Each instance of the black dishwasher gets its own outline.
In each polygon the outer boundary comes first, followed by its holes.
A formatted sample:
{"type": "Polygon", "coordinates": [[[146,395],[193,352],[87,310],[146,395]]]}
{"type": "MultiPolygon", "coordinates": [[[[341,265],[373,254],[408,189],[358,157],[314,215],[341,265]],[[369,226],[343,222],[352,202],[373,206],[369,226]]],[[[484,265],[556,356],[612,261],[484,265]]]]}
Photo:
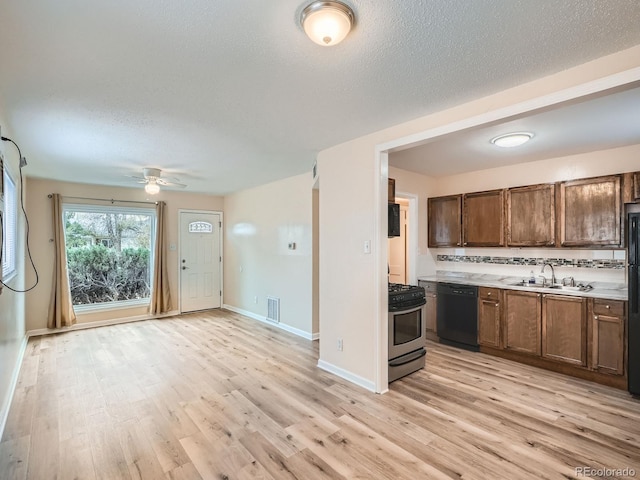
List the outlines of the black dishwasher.
{"type": "Polygon", "coordinates": [[[443,283],[438,283],[437,288],[438,299],[437,306],[437,333],[441,343],[473,351],[478,351],[478,331],[477,322],[478,288],[474,286],[443,283]]]}

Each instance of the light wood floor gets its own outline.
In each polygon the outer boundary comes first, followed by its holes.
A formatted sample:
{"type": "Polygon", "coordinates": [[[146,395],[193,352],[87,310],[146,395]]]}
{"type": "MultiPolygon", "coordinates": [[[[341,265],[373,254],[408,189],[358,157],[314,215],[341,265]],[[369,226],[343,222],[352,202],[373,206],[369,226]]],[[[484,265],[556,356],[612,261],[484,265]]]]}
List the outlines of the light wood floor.
{"type": "MultiPolygon", "coordinates": [[[[224,479],[407,479],[454,478],[477,479],[586,478],[576,474],[575,467],[610,468],[633,468],[640,478],[640,403],[625,392],[476,353],[467,352],[429,343],[426,369],[394,383],[387,395],[374,395],[316,368],[318,345],[224,310],[209,313],[71,332],[30,340],[5,432],[0,443],[0,478],[5,479],[224,479]]],[[[616,478],[615,472],[605,472],[600,478],[616,478]]]]}

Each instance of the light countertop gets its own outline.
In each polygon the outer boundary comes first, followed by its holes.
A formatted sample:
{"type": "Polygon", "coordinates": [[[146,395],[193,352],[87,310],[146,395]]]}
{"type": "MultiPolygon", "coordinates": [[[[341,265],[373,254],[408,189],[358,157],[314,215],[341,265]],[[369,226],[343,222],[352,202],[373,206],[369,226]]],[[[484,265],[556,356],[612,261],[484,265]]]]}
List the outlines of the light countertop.
{"type": "MultiPolygon", "coordinates": [[[[594,288],[588,291],[570,290],[551,288],[535,287],[527,285],[513,285],[521,281],[523,277],[504,276],[485,274],[479,274],[456,272],[448,272],[438,271],[436,275],[426,276],[419,276],[417,280],[462,284],[483,287],[489,287],[513,290],[528,291],[551,294],[564,295],[626,301],[628,297],[627,285],[623,284],[602,282],[588,282],[594,288]]],[[[576,284],[580,283],[577,279],[576,284]]],[[[586,284],[587,282],[580,282],[586,284]]]]}

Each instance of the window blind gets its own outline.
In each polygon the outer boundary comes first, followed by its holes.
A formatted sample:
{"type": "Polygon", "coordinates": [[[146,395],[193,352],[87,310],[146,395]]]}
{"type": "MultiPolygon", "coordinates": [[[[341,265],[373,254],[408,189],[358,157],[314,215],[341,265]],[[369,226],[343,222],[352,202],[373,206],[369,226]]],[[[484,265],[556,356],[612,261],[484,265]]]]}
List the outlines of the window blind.
{"type": "Polygon", "coordinates": [[[4,236],[2,248],[2,278],[6,280],[16,272],[17,225],[17,204],[16,185],[5,168],[4,173],[4,200],[3,223],[4,236]]]}

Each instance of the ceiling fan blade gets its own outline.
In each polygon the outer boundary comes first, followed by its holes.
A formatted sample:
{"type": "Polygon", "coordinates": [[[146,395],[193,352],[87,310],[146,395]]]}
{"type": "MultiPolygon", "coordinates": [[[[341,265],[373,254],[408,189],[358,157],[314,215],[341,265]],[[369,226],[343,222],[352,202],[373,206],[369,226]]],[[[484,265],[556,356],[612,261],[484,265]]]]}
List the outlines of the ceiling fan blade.
{"type": "Polygon", "coordinates": [[[165,186],[182,188],[186,188],[186,185],[184,184],[179,183],[175,182],[170,182],[163,179],[157,179],[156,182],[160,185],[165,186]]]}
{"type": "Polygon", "coordinates": [[[141,181],[145,181],[147,180],[143,177],[132,175],[125,175],[125,177],[141,181]]]}

